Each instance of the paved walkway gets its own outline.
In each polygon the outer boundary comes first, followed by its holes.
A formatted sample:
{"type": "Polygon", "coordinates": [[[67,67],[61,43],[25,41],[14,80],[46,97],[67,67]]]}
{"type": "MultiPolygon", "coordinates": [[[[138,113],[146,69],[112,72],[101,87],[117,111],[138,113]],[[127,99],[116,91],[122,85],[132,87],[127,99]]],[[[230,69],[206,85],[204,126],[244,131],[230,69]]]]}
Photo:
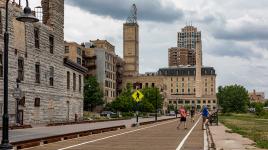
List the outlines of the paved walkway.
{"type": "MultiPolygon", "coordinates": [[[[91,123],[85,124],[80,124],[68,125],[60,126],[42,127],[38,127],[25,129],[11,130],[10,133],[10,142],[14,142],[33,139],[45,137],[70,133],[83,131],[101,128],[111,127],[113,126],[126,125],[127,127],[136,122],[135,118],[132,119],[104,122],[91,123]]],[[[153,121],[154,117],[150,118],[140,118],[139,120],[140,122],[153,121]]],[[[174,118],[174,116],[163,116],[158,118],[159,120],[164,119],[170,118],[174,118]]],[[[0,131],[1,135],[0,138],[2,138],[2,131],[0,131]]]]}
{"type": "Polygon", "coordinates": [[[88,150],[86,149],[95,150],[102,150],[106,149],[113,150],[203,150],[203,132],[200,128],[201,124],[200,120],[198,124],[189,122],[187,130],[181,128],[180,130],[176,129],[179,120],[171,120],[167,121],[133,128],[128,128],[120,130],[82,137],[65,141],[58,142],[32,148],[28,150],[88,150]],[[178,148],[179,145],[182,145],[182,147],[178,148]],[[188,134],[189,138],[185,138],[188,134]],[[197,126],[193,125],[197,124],[197,126]]]}
{"type": "Polygon", "coordinates": [[[217,150],[261,150],[261,149],[254,147],[254,141],[251,140],[243,137],[241,135],[234,133],[229,133],[225,131],[229,130],[229,131],[231,130],[221,124],[218,125],[220,126],[210,126],[210,129],[216,146],[217,150]]]}

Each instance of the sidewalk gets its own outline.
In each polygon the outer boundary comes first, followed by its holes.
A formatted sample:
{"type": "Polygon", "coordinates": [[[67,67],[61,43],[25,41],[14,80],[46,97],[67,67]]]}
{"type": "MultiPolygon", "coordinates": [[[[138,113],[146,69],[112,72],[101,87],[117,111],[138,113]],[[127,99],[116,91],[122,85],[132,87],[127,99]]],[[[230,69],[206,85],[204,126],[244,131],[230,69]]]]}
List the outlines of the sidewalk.
{"type": "MultiPolygon", "coordinates": [[[[115,126],[126,125],[126,127],[130,127],[132,124],[136,122],[136,118],[131,118],[133,119],[126,120],[122,120],[105,122],[101,122],[81,124],[77,124],[60,126],[56,126],[46,127],[42,126],[31,128],[24,129],[12,130],[8,133],[10,133],[10,140],[11,142],[15,142],[27,140],[40,138],[64,134],[77,132],[90,130],[94,129],[105,128],[115,126]]],[[[139,118],[139,122],[143,122],[152,121],[154,120],[154,117],[150,118],[139,118]]],[[[171,116],[163,116],[158,118],[159,120],[164,119],[170,118],[174,118],[174,116],[170,117],[171,116]]],[[[1,130],[0,133],[2,132],[1,130]]]]}
{"type": "Polygon", "coordinates": [[[230,129],[229,129],[223,125],[224,124],[219,123],[219,126],[210,126],[210,130],[216,146],[217,150],[263,150],[255,147],[254,146],[254,141],[251,140],[243,137],[240,135],[236,133],[230,133],[225,131],[230,131],[230,129]]]}

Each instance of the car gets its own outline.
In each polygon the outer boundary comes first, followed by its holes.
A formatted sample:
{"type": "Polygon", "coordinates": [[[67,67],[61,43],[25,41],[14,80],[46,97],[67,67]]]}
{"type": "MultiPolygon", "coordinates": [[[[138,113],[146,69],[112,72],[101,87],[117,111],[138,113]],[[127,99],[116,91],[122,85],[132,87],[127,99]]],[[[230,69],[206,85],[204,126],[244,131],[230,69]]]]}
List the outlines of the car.
{"type": "Polygon", "coordinates": [[[111,117],[117,116],[117,114],[111,111],[104,111],[100,113],[100,116],[111,117]]]}
{"type": "Polygon", "coordinates": [[[169,116],[175,116],[176,115],[175,111],[170,111],[169,114],[169,116]]]}

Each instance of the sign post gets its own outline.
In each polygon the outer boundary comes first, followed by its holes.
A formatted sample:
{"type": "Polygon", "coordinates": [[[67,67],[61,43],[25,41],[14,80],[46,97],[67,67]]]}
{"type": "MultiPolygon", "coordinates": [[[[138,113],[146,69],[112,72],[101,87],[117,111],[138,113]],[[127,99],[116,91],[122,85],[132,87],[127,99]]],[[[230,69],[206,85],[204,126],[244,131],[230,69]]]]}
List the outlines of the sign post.
{"type": "Polygon", "coordinates": [[[139,112],[138,111],[138,105],[140,101],[141,101],[144,96],[145,95],[141,94],[143,93],[138,90],[136,90],[132,95],[132,96],[136,102],[137,103],[136,108],[136,126],[140,125],[139,124],[138,117],[139,112]]]}

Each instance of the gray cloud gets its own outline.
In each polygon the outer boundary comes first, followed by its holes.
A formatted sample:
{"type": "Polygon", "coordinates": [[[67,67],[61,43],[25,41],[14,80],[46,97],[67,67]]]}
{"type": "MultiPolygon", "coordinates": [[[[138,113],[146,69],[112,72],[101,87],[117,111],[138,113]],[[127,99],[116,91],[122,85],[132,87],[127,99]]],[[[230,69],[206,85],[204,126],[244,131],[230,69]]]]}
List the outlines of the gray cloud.
{"type": "Polygon", "coordinates": [[[253,58],[257,58],[262,59],[263,57],[263,55],[259,53],[254,52],[250,47],[241,45],[231,41],[221,41],[221,43],[215,45],[208,48],[209,53],[212,55],[221,56],[238,57],[240,58],[249,60],[253,58]]]}
{"type": "MultiPolygon", "coordinates": [[[[66,0],[66,3],[70,5],[79,7],[84,10],[90,12],[90,13],[102,16],[109,16],[115,19],[124,20],[126,20],[130,13],[130,8],[133,2],[134,1],[128,0],[104,0],[106,1],[98,0],[66,0]]],[[[135,2],[137,6],[138,10],[138,20],[152,21],[161,22],[173,22],[183,17],[184,15],[182,11],[174,6],[175,5],[170,4],[163,6],[161,2],[161,0],[149,0],[151,1],[145,0],[136,0],[135,2]]]]}
{"type": "Polygon", "coordinates": [[[212,34],[215,38],[220,39],[238,41],[251,41],[260,40],[265,41],[263,40],[268,40],[268,34],[267,25],[266,25],[263,23],[258,22],[254,23],[250,22],[243,22],[245,21],[238,22],[239,24],[238,26],[232,25],[229,24],[227,28],[226,22],[225,22],[218,20],[219,22],[224,23],[217,27],[212,31],[212,34]]]}

